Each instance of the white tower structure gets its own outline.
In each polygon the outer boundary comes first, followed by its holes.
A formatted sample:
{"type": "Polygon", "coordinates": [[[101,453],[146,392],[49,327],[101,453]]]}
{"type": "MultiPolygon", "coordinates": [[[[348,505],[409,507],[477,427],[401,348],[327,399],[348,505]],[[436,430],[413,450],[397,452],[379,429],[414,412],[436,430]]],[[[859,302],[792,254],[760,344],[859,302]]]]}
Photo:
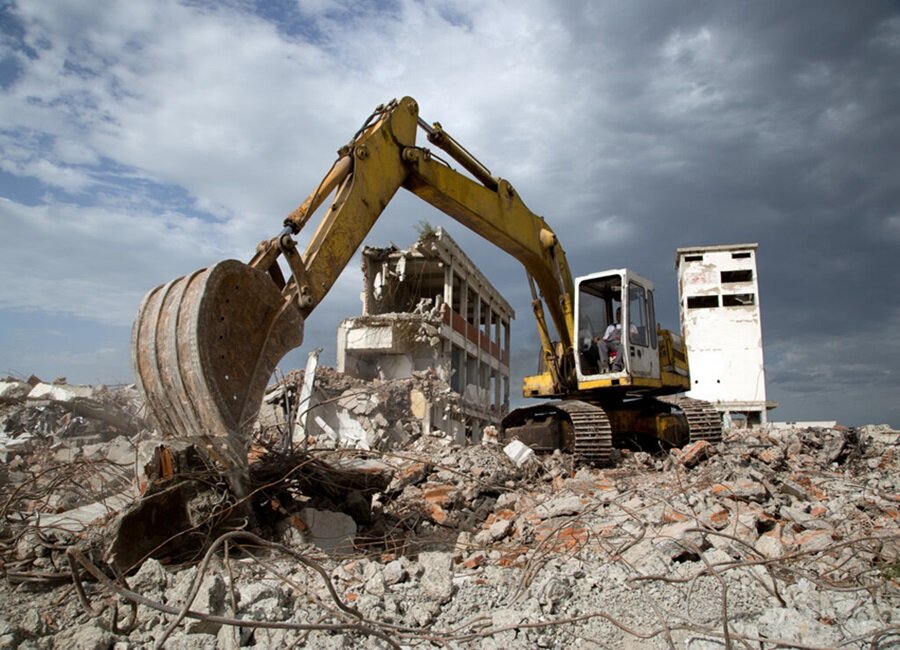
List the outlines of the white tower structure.
{"type": "Polygon", "coordinates": [[[754,426],[766,423],[766,410],[775,406],[766,402],[760,308],[756,261],[757,243],[747,244],[678,248],[676,259],[682,329],[688,355],[692,387],[687,396],[712,402],[723,415],[723,422],[726,427],[741,425],[754,426]]]}

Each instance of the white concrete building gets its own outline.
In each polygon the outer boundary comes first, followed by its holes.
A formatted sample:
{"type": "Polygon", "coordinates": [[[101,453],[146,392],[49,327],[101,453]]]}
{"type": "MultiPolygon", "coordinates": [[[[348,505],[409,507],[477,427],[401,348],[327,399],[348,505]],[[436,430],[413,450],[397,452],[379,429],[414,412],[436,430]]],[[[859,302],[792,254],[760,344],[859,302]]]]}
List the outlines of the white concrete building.
{"type": "Polygon", "coordinates": [[[765,377],[756,260],[757,243],[679,248],[676,257],[682,330],[687,348],[692,387],[687,396],[712,402],[722,414],[725,427],[766,424],[766,410],[775,406],[766,401],[765,377]]]}
{"type": "Polygon", "coordinates": [[[509,364],[510,320],[515,317],[512,308],[445,231],[438,229],[422,237],[408,249],[366,247],[363,252],[364,291],[362,295],[364,316],[345,320],[339,327],[337,346],[337,371],[363,379],[398,379],[412,376],[413,372],[433,371],[461,396],[459,413],[433,412],[430,416],[430,426],[445,431],[460,442],[467,440],[478,441],[485,425],[497,425],[509,407],[509,364]]]}

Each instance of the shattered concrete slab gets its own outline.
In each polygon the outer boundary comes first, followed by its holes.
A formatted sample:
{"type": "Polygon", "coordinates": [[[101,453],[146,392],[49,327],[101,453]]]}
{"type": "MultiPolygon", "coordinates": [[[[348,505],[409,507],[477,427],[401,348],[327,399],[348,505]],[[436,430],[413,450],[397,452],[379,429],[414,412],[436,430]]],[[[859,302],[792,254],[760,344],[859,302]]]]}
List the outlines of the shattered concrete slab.
{"type": "Polygon", "coordinates": [[[7,461],[16,454],[27,453],[47,443],[58,444],[75,448],[87,443],[103,443],[120,436],[134,436],[143,425],[138,414],[141,406],[134,386],[125,386],[113,389],[102,387],[50,384],[36,380],[30,383],[13,380],[2,382],[5,387],[5,397],[0,400],[0,459],[7,461]]]}
{"type": "Polygon", "coordinates": [[[34,400],[45,399],[64,402],[70,401],[76,398],[91,398],[94,394],[94,387],[86,385],[52,384],[41,382],[31,389],[26,398],[34,400]]]}
{"type": "MultiPolygon", "coordinates": [[[[345,375],[323,365],[318,370],[311,398],[302,406],[307,412],[307,445],[313,449],[352,448],[366,450],[389,450],[403,447],[423,435],[445,435],[438,425],[461,414],[459,397],[433,372],[425,371],[404,379],[367,381],[345,375]]],[[[280,436],[296,402],[297,388],[303,382],[303,373],[293,373],[271,388],[267,393],[269,406],[261,415],[260,434],[264,437],[280,436]]]]}

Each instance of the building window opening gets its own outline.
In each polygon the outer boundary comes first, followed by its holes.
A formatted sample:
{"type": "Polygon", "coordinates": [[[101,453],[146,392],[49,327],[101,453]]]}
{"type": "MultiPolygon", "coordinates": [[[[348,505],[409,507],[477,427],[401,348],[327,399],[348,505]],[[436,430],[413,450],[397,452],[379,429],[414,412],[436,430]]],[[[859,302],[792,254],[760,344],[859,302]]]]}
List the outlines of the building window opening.
{"type": "Polygon", "coordinates": [[[687,305],[688,309],[696,309],[715,308],[719,307],[719,297],[716,295],[712,295],[708,296],[691,296],[687,298],[687,305]]]}
{"type": "Polygon", "coordinates": [[[463,378],[462,375],[465,370],[465,354],[462,348],[453,345],[451,355],[451,376],[450,381],[451,389],[458,394],[462,394],[464,389],[462,382],[463,378]]]}
{"type": "Polygon", "coordinates": [[[722,303],[723,307],[728,307],[747,306],[755,304],[755,294],[731,294],[722,296],[722,303]]]}
{"type": "Polygon", "coordinates": [[[467,291],[466,302],[466,320],[468,324],[474,327],[476,325],[478,298],[478,294],[470,286],[467,291]]]}
{"type": "Polygon", "coordinates": [[[462,306],[464,298],[463,294],[465,289],[465,286],[460,276],[453,272],[452,287],[452,302],[451,306],[452,310],[458,314],[462,315],[462,306]]]}
{"type": "Polygon", "coordinates": [[[753,280],[753,272],[750,268],[745,270],[721,271],[721,282],[726,283],[749,282],[753,280]]]}

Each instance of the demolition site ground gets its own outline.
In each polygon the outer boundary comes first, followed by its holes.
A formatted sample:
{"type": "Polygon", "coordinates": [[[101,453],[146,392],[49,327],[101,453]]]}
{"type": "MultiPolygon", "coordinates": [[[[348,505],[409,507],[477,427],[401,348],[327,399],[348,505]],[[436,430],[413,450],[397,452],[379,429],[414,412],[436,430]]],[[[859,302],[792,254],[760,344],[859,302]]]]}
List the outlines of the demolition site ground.
{"type": "Polygon", "coordinates": [[[417,393],[452,410],[451,391],[428,373],[404,380],[355,381],[320,367],[316,385],[363,433],[351,446],[326,434],[290,440],[291,409],[280,405],[298,392],[303,373],[293,373],[269,390],[270,402],[253,428],[248,494],[238,499],[220,473],[189,446],[161,440],[142,420],[142,404],[134,387],[105,388],[9,379],[0,383],[0,648],[43,648],[437,647],[460,648],[849,648],[900,647],[900,558],[897,433],[886,427],[733,430],[718,445],[700,441],[682,449],[622,449],[613,467],[579,467],[569,455],[508,454],[488,429],[480,443],[460,444],[413,415],[417,393]]]}

